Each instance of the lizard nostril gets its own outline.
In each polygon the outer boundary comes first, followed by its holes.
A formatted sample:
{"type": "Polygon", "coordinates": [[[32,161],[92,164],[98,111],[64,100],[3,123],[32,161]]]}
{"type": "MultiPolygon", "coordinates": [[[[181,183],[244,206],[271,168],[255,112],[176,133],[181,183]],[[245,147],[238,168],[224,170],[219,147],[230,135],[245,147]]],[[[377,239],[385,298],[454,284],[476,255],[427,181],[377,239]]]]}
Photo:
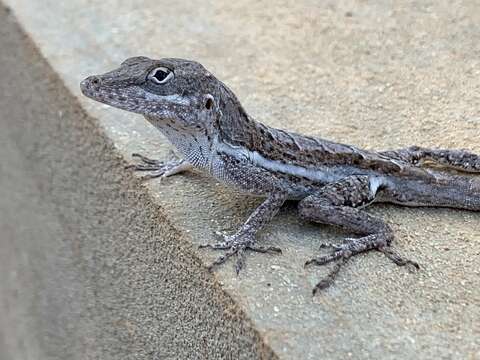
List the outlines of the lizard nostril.
{"type": "Polygon", "coordinates": [[[85,79],[80,83],[80,87],[83,93],[88,92],[95,91],[99,91],[101,86],[102,82],[101,78],[97,76],[90,76],[85,79]]]}
{"type": "Polygon", "coordinates": [[[97,86],[101,84],[101,82],[100,78],[96,76],[92,76],[90,79],[91,84],[97,86]]]}

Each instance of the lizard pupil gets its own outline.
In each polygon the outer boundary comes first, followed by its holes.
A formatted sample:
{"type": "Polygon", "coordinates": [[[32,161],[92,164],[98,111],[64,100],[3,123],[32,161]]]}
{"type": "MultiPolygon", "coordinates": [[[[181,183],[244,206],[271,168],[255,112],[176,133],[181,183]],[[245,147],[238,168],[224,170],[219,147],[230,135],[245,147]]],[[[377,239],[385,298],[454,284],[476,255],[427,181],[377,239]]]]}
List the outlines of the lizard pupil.
{"type": "Polygon", "coordinates": [[[164,81],[165,79],[168,75],[168,73],[162,70],[157,70],[154,75],[155,78],[160,82],[164,81]]]}
{"type": "Polygon", "coordinates": [[[161,84],[168,82],[167,81],[173,77],[173,74],[169,69],[162,67],[154,69],[150,74],[149,77],[154,83],[161,84]]]}

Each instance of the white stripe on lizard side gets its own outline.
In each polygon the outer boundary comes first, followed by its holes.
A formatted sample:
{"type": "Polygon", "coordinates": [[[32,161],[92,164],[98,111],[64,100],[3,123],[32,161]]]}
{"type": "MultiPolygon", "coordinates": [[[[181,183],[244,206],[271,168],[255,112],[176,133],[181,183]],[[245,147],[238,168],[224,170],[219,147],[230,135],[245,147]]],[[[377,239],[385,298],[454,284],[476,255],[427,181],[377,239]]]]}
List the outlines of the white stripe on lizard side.
{"type": "Polygon", "coordinates": [[[222,142],[217,142],[216,145],[217,150],[233,157],[239,157],[248,160],[254,164],[271,171],[283,173],[306,178],[310,180],[324,183],[336,181],[343,177],[342,174],[336,173],[330,168],[319,166],[315,168],[308,168],[297,165],[285,163],[281,161],[268,159],[264,157],[256,151],[251,151],[240,146],[236,146],[222,142]]]}

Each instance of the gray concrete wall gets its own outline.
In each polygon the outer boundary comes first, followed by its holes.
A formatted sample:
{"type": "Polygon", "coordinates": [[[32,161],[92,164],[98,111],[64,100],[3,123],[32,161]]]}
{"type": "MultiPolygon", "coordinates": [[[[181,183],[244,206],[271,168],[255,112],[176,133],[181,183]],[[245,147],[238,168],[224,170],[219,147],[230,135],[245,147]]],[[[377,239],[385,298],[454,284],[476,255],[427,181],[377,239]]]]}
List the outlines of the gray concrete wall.
{"type": "Polygon", "coordinates": [[[260,236],[262,243],[283,248],[282,256],[249,255],[246,270],[237,278],[229,265],[210,275],[204,268],[217,254],[196,249],[198,244],[213,240],[214,230],[234,231],[260,200],[240,195],[197,173],[141,184],[131,172],[122,170],[134,151],[160,158],[167,156],[169,145],[140,117],[93,103],[79,95],[78,83],[84,76],[109,70],[130,55],[171,56],[197,59],[234,89],[250,114],[271,125],[375,149],[394,148],[413,144],[437,147],[461,147],[480,152],[480,76],[480,12],[475,1],[387,2],[324,1],[319,4],[299,0],[272,4],[249,0],[233,2],[136,2],[73,0],[4,0],[51,68],[13,24],[13,15],[2,10],[0,56],[0,136],[2,155],[0,166],[0,280],[0,345],[6,358],[252,358],[313,359],[480,358],[480,276],[478,265],[480,242],[480,214],[446,209],[410,209],[377,205],[368,211],[385,219],[396,230],[395,249],[422,264],[419,272],[409,273],[375,252],[354,258],[344,270],[333,288],[313,298],[311,289],[328,268],[302,268],[305,260],[319,253],[318,243],[341,240],[346,234],[331,228],[304,223],[296,218],[294,205],[288,205],[260,236]]]}

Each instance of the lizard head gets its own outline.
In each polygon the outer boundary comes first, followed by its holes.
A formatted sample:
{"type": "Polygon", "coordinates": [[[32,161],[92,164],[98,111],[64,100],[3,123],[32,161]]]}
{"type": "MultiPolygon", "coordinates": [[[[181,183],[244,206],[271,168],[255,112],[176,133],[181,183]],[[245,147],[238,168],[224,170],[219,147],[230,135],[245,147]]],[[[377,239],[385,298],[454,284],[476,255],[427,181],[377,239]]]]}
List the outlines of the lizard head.
{"type": "Polygon", "coordinates": [[[180,127],[184,130],[189,129],[205,130],[210,127],[221,112],[220,105],[220,98],[228,89],[199,63],[187,60],[170,58],[155,60],[145,57],[133,57],[124,61],[119,68],[101,75],[91,76],[82,81],[80,86],[83,94],[92,99],[111,106],[143,115],[156,126],[161,126],[161,122],[167,121],[180,127]]]}

